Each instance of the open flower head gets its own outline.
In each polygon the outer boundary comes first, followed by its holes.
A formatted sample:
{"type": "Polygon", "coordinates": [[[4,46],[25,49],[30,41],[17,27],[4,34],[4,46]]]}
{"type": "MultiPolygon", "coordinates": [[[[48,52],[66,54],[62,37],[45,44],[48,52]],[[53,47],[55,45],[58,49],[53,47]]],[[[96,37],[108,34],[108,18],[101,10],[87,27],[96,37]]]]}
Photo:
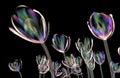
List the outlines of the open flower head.
{"type": "Polygon", "coordinates": [[[108,14],[103,13],[93,12],[90,17],[89,21],[87,22],[89,30],[90,30],[93,35],[99,39],[103,40],[107,40],[110,36],[112,36],[113,33],[115,29],[115,25],[112,14],[106,15],[108,14]]]}
{"type": "Polygon", "coordinates": [[[22,67],[22,60],[20,59],[15,59],[14,61],[9,63],[8,66],[9,67],[11,71],[18,72],[19,72],[22,67]]]}
{"type": "Polygon", "coordinates": [[[44,16],[38,11],[34,9],[31,9],[30,7],[23,5],[19,5],[18,7],[17,5],[16,12],[16,13],[12,15],[11,20],[11,24],[12,22],[13,27],[9,27],[9,30],[18,36],[30,42],[35,43],[41,43],[41,44],[45,42],[48,36],[49,32],[49,25],[46,25],[46,22],[44,16]]]}
{"type": "Polygon", "coordinates": [[[62,35],[54,34],[52,40],[53,45],[52,43],[52,45],[54,49],[55,49],[59,52],[64,53],[67,51],[68,51],[69,47],[70,49],[71,38],[63,34],[62,35]]]}

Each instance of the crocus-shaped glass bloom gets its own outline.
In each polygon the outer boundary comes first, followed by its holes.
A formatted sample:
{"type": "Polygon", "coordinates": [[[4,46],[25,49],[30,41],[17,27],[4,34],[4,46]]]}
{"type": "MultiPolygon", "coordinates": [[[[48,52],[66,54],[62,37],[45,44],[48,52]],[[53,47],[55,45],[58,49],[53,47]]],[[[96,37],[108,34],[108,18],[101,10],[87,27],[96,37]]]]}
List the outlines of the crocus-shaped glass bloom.
{"type": "Polygon", "coordinates": [[[120,56],[120,46],[118,49],[118,53],[120,56]]]}
{"type": "Polygon", "coordinates": [[[40,74],[46,74],[50,69],[49,62],[50,61],[46,59],[46,56],[42,56],[38,55],[40,56],[36,56],[36,61],[38,65],[38,69],[40,74]]]}
{"type": "Polygon", "coordinates": [[[120,63],[117,63],[111,62],[110,65],[114,73],[120,73],[120,63]]]}
{"type": "Polygon", "coordinates": [[[21,59],[18,59],[14,60],[14,61],[9,63],[8,66],[9,67],[11,71],[18,72],[20,72],[20,70],[22,67],[22,60],[21,59]]]}
{"type": "Polygon", "coordinates": [[[93,57],[96,63],[100,65],[102,65],[103,64],[105,60],[105,56],[104,52],[98,51],[96,52],[94,52],[93,57]]]}
{"type": "Polygon", "coordinates": [[[52,45],[54,49],[55,49],[59,52],[64,53],[69,49],[71,41],[71,38],[67,36],[66,37],[63,33],[62,35],[54,34],[52,40],[53,45],[52,43],[52,45]]]}
{"type": "Polygon", "coordinates": [[[115,28],[114,20],[113,19],[112,14],[107,15],[107,14],[95,12],[93,12],[90,17],[89,22],[86,23],[88,23],[88,27],[94,36],[98,38],[99,39],[103,40],[107,40],[113,33],[115,28]]]}
{"type": "Polygon", "coordinates": [[[42,43],[40,44],[44,43],[48,36],[49,32],[49,26],[46,25],[46,23],[45,19],[42,14],[38,11],[34,9],[32,9],[24,5],[19,5],[16,9],[16,13],[12,15],[11,20],[11,24],[12,22],[13,27],[9,27],[9,30],[13,32],[13,33],[26,40],[33,43],[42,43]]]}

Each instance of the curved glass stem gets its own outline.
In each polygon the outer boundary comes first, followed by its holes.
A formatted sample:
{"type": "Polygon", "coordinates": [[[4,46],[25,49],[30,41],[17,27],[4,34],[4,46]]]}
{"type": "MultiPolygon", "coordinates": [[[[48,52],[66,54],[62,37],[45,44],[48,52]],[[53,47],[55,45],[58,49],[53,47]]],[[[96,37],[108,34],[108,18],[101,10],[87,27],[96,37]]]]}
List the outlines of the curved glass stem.
{"type": "Polygon", "coordinates": [[[87,78],[90,78],[90,73],[88,67],[86,65],[87,73],[87,78]]]}
{"type": "Polygon", "coordinates": [[[50,62],[50,68],[51,78],[55,78],[54,71],[53,70],[51,57],[47,47],[44,42],[42,45],[41,43],[41,45],[44,50],[46,55],[50,62]]]}
{"type": "Polygon", "coordinates": [[[81,78],[83,78],[83,75],[81,73],[81,78]]]}
{"type": "Polygon", "coordinates": [[[102,70],[102,66],[100,64],[100,66],[101,78],[104,78],[102,70]]]}
{"type": "Polygon", "coordinates": [[[40,72],[39,74],[39,78],[42,78],[40,72]]]}
{"type": "Polygon", "coordinates": [[[92,78],[94,78],[94,72],[90,70],[89,70],[91,77],[92,78]]]}
{"type": "MultiPolygon", "coordinates": [[[[70,71],[68,67],[67,66],[67,71],[69,75],[70,73],[70,71]]],[[[63,53],[64,59],[65,57],[65,53],[63,53]]],[[[68,77],[71,78],[70,74],[68,77]]]]}
{"type": "Polygon", "coordinates": [[[20,78],[22,78],[22,75],[20,71],[18,72],[20,76],[20,78]]]}
{"type": "Polygon", "coordinates": [[[115,74],[112,70],[110,66],[110,62],[112,61],[111,58],[109,49],[108,45],[107,40],[103,40],[104,46],[105,47],[105,51],[107,58],[109,66],[111,78],[115,78],[115,74]]]}
{"type": "Polygon", "coordinates": [[[45,74],[44,73],[42,78],[45,78],[45,74]]]}

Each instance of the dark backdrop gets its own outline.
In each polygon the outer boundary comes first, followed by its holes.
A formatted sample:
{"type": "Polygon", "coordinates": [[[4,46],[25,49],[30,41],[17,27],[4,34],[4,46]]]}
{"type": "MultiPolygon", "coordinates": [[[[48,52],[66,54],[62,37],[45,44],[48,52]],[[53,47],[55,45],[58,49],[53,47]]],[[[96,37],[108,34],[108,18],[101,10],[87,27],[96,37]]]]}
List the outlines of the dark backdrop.
{"type": "MultiPolygon", "coordinates": [[[[78,38],[90,37],[94,39],[94,45],[93,50],[98,51],[96,50],[101,50],[105,51],[104,48],[103,41],[99,40],[92,35],[87,26],[87,22],[92,12],[103,12],[108,14],[112,13],[115,21],[115,31],[111,38],[108,39],[108,43],[112,59],[115,62],[120,62],[120,57],[117,52],[117,49],[120,45],[120,30],[119,32],[120,26],[120,10],[119,5],[120,5],[119,1],[118,4],[112,0],[107,1],[105,0],[95,0],[97,1],[89,0],[90,1],[84,0],[70,0],[72,1],[66,0],[68,1],[62,0],[58,0],[54,1],[50,0],[15,0],[7,1],[9,0],[2,0],[4,1],[0,1],[0,40],[0,47],[1,45],[0,52],[0,78],[19,78],[18,73],[15,73],[9,70],[8,65],[8,63],[12,60],[19,58],[21,58],[23,62],[23,67],[21,71],[23,75],[23,78],[38,78],[38,74],[37,65],[35,59],[36,55],[43,54],[44,54],[44,52],[41,46],[41,45],[28,42],[15,35],[8,30],[8,27],[12,25],[10,20],[11,16],[15,11],[16,6],[21,5],[21,4],[26,5],[39,11],[43,14],[46,20],[50,22],[50,33],[46,43],[50,52],[53,61],[58,61],[60,62],[63,58],[62,54],[58,52],[51,47],[52,42],[50,41],[54,33],[63,34],[70,36],[71,38],[71,44],[70,48],[66,54],[69,55],[71,52],[75,55],[80,55],[75,46],[75,42],[76,42],[78,38]]],[[[105,62],[102,66],[103,68],[104,78],[110,78],[107,60],[105,60],[105,62]]],[[[95,74],[95,78],[101,78],[100,75],[99,67],[96,63],[96,67],[94,71],[95,74]]],[[[88,78],[86,76],[86,70],[85,65],[83,62],[82,69],[84,77],[84,78],[88,78]]],[[[119,78],[120,74],[116,74],[116,78],[119,78]]],[[[48,78],[49,73],[48,73],[46,78],[48,78]]]]}

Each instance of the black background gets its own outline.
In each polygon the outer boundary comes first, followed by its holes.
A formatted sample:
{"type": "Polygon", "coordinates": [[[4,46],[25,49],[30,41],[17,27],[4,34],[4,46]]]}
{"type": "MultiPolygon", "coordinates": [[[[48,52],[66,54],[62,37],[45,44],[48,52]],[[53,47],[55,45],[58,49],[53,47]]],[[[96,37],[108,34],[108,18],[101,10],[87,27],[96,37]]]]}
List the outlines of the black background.
{"type": "MultiPolygon", "coordinates": [[[[77,50],[74,43],[76,42],[78,38],[90,37],[94,39],[94,43],[93,50],[96,51],[100,50],[101,51],[105,51],[104,48],[103,41],[100,40],[94,37],[89,30],[86,24],[92,12],[103,12],[107,14],[113,14],[113,15],[115,22],[115,31],[111,38],[108,39],[108,43],[112,60],[115,62],[120,62],[120,57],[117,52],[117,49],[120,45],[120,26],[120,9],[119,7],[120,3],[115,2],[111,0],[108,1],[104,0],[98,0],[94,1],[92,0],[88,1],[84,0],[70,0],[72,1],[58,0],[53,1],[47,0],[18,0],[12,0],[8,2],[8,0],[1,0],[0,3],[0,40],[0,67],[0,78],[19,78],[19,77],[18,73],[13,72],[9,70],[8,65],[8,63],[12,60],[16,59],[21,58],[23,62],[23,67],[21,70],[21,72],[23,76],[23,78],[38,78],[38,74],[37,65],[35,59],[36,55],[40,55],[39,54],[43,55],[45,53],[44,52],[40,44],[34,44],[26,41],[15,35],[11,32],[9,31],[8,27],[12,25],[10,20],[11,16],[15,12],[15,8],[19,5],[26,5],[39,11],[42,13],[46,20],[50,22],[50,33],[48,38],[46,42],[46,46],[47,45],[51,55],[53,61],[57,61],[59,62],[63,59],[63,55],[52,48],[51,44],[53,43],[51,41],[53,34],[57,33],[60,34],[64,34],[71,37],[71,44],[70,48],[66,54],[68,56],[71,52],[72,53],[76,56],[80,55],[80,54],[77,50]]],[[[104,78],[110,78],[110,76],[108,66],[107,59],[106,59],[104,64],[102,65],[103,69],[104,78]]],[[[94,71],[95,75],[95,78],[101,78],[100,75],[99,65],[96,64],[96,67],[94,71]]],[[[84,62],[82,66],[83,74],[84,78],[88,78],[87,77],[85,65],[84,62]]],[[[116,78],[120,78],[120,74],[116,74],[116,78]]],[[[51,78],[47,76],[50,74],[49,73],[48,72],[46,78],[51,78]]]]}

